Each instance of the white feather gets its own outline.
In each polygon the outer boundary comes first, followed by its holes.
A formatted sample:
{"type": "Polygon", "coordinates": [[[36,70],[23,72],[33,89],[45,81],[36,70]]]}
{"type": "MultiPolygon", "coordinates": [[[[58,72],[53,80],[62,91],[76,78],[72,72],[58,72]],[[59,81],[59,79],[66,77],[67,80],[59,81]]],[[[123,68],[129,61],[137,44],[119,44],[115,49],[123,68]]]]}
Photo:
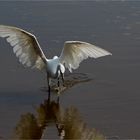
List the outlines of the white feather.
{"type": "Polygon", "coordinates": [[[66,65],[65,66],[69,69],[70,73],[72,70],[73,69],[77,69],[79,66],[80,62],[84,61],[83,60],[88,58],[89,57],[94,58],[103,57],[101,56],[111,55],[111,53],[101,48],[86,42],[76,41],[66,41],[64,45],[63,49],[59,58],[61,63],[66,65]]]}
{"type": "Polygon", "coordinates": [[[44,62],[44,61],[46,58],[43,52],[40,47],[38,42],[34,35],[21,29],[14,27],[7,26],[3,25],[0,25],[0,37],[6,37],[7,42],[9,42],[12,47],[13,45],[13,51],[19,59],[19,61],[23,64],[28,67],[35,67],[39,69],[43,69],[45,65],[44,62]]]}

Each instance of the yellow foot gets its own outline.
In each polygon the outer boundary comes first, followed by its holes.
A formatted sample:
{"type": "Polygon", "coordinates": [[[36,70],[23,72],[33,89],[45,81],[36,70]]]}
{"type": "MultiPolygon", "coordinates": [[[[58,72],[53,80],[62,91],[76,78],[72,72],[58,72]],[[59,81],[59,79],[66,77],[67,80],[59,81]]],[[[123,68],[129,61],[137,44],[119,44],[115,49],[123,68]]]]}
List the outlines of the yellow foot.
{"type": "Polygon", "coordinates": [[[66,89],[66,87],[55,87],[54,90],[59,93],[60,93],[66,89]]]}

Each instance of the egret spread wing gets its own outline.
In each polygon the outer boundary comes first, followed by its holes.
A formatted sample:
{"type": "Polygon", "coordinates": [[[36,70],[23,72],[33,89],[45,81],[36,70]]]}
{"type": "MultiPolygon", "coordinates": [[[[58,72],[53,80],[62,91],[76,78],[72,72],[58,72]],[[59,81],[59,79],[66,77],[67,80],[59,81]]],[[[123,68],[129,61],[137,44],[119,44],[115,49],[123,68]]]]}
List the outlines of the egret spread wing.
{"type": "Polygon", "coordinates": [[[111,55],[111,53],[103,49],[93,45],[89,43],[78,41],[66,41],[64,45],[64,47],[59,58],[61,63],[65,64],[65,66],[70,70],[68,71],[72,71],[72,69],[75,69],[79,67],[80,62],[89,57],[96,58],[108,55],[111,55]]]}
{"type": "Polygon", "coordinates": [[[7,42],[9,42],[12,47],[13,45],[13,51],[19,59],[20,62],[24,65],[28,67],[35,67],[39,69],[42,69],[44,67],[45,63],[44,64],[45,56],[42,50],[41,49],[39,44],[35,36],[30,33],[18,28],[14,27],[7,26],[1,25],[0,26],[0,37],[6,38],[7,42]]]}

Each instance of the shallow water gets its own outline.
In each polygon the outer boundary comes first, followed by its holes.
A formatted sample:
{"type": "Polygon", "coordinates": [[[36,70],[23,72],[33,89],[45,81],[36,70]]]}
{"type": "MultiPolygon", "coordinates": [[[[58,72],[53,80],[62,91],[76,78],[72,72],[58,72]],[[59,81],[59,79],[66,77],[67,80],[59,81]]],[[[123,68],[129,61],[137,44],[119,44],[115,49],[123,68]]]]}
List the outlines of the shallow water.
{"type": "MultiPolygon", "coordinates": [[[[140,108],[139,110],[140,102],[140,85],[139,87],[140,80],[139,76],[140,66],[140,49],[139,45],[140,39],[140,2],[136,1],[131,2],[121,1],[113,2],[109,1],[80,2],[10,2],[0,2],[0,24],[16,26],[27,30],[35,34],[37,37],[45,53],[48,58],[60,54],[64,41],[69,40],[80,40],[89,42],[106,49],[114,54],[111,57],[109,56],[95,60],[89,59],[80,64],[80,68],[74,71],[76,73],[80,73],[87,74],[92,80],[88,82],[80,83],[70,88],[63,93],[60,98],[60,104],[65,108],[72,106],[76,107],[87,124],[88,127],[95,128],[107,137],[116,136],[123,138],[140,138],[139,129],[140,131],[140,108]]],[[[46,86],[46,75],[35,70],[25,69],[18,61],[12,52],[10,46],[4,39],[0,39],[0,65],[1,63],[0,73],[0,136],[6,138],[12,137],[16,126],[20,120],[20,116],[28,112],[32,113],[36,113],[35,108],[41,104],[47,97],[47,92],[42,91],[42,87],[46,86]]],[[[50,137],[54,135],[55,131],[50,131],[50,137]]]]}

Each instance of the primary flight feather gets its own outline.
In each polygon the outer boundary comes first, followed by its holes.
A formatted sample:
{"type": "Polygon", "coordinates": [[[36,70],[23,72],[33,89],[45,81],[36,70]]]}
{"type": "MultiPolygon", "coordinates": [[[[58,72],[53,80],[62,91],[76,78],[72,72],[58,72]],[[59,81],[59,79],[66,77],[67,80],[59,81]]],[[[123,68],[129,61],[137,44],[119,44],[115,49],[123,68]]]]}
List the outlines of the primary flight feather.
{"type": "Polygon", "coordinates": [[[50,79],[53,78],[59,78],[61,75],[63,80],[63,75],[65,71],[65,67],[69,69],[70,72],[72,72],[72,69],[77,69],[79,66],[80,62],[81,62],[89,57],[94,58],[103,57],[101,56],[111,55],[111,53],[101,48],[86,42],[78,41],[66,41],[59,57],[56,56],[52,59],[47,59],[42,50],[35,36],[32,34],[22,29],[15,27],[0,25],[0,37],[6,38],[7,42],[9,42],[12,47],[13,47],[13,51],[19,59],[19,60],[24,66],[40,69],[38,70],[46,69],[48,80],[48,85],[50,88],[50,79]]]}

